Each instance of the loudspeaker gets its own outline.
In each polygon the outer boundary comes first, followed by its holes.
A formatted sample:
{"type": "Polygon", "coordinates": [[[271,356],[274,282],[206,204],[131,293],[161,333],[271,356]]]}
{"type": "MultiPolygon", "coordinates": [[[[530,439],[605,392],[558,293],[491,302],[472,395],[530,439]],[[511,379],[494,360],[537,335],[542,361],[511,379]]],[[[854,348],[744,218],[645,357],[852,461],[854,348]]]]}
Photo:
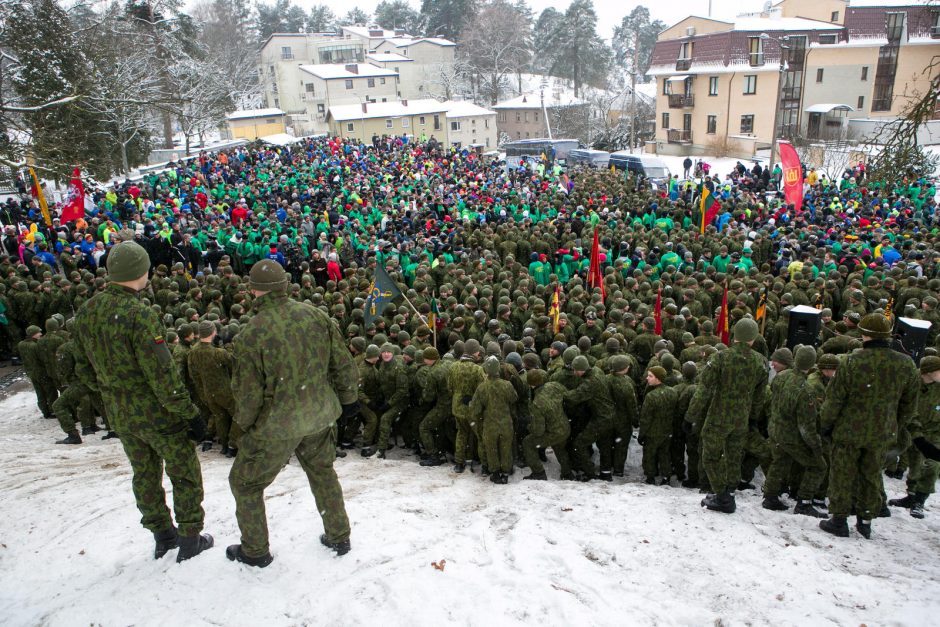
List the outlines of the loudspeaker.
{"type": "Polygon", "coordinates": [[[786,346],[792,351],[799,344],[817,347],[821,328],[821,311],[805,305],[798,305],[790,309],[788,333],[786,346]]]}
{"type": "Polygon", "coordinates": [[[910,356],[918,366],[924,354],[931,325],[931,322],[923,320],[901,317],[896,317],[893,333],[895,349],[910,356]]]}

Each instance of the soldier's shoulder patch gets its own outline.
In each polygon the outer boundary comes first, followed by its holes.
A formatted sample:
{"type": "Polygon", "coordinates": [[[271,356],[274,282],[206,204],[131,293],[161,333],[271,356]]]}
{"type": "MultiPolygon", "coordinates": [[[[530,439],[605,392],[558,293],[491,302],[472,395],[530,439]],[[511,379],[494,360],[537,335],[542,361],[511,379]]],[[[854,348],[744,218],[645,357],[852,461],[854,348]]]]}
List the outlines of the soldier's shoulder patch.
{"type": "Polygon", "coordinates": [[[160,366],[165,367],[169,365],[172,361],[172,356],[163,336],[159,335],[153,338],[152,345],[152,350],[160,366]]]}

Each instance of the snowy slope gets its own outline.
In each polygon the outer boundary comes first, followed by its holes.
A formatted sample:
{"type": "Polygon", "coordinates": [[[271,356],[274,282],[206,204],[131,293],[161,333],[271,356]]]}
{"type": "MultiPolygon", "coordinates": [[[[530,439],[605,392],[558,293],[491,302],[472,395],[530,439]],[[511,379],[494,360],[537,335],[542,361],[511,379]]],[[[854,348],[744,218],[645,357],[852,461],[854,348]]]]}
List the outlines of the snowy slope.
{"type": "MultiPolygon", "coordinates": [[[[518,471],[507,486],[495,486],[473,474],[455,475],[448,468],[422,469],[412,461],[364,459],[356,455],[337,462],[353,530],[353,553],[338,559],[317,543],[322,528],[304,477],[296,463],[290,464],[267,492],[274,564],[261,572],[226,561],[223,547],[239,540],[226,476],[231,462],[212,452],[201,455],[206,489],[207,530],[216,536],[216,548],[180,566],[170,557],[152,561],[152,538],[139,525],[131,493],[129,467],[117,442],[89,438],[82,447],[55,447],[52,440],[61,436],[54,421],[41,420],[29,390],[0,401],[0,619],[4,625],[345,625],[363,623],[382,625],[534,625],[931,624],[940,609],[940,508],[929,506],[925,522],[897,512],[891,520],[875,521],[875,540],[830,538],[817,529],[815,520],[761,510],[756,493],[740,497],[738,514],[727,516],[702,510],[698,492],[639,484],[638,454],[628,477],[612,483],[522,482],[518,471]],[[446,559],[443,572],[430,565],[446,559]]],[[[901,492],[901,482],[889,481],[889,495],[901,492]]],[[[557,477],[557,465],[549,465],[549,477],[557,477]]]]}

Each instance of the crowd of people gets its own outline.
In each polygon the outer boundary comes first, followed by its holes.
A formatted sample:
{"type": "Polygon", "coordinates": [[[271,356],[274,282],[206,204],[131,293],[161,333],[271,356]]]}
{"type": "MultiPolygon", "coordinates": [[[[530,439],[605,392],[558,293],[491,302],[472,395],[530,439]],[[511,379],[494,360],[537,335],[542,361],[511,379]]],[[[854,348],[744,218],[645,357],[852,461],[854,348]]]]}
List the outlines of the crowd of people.
{"type": "MultiPolygon", "coordinates": [[[[753,490],[757,468],[763,471],[764,508],[782,510],[789,495],[796,513],[819,517],[824,531],[848,536],[847,517],[854,512],[858,531],[869,538],[872,520],[901,505],[920,518],[937,479],[940,438],[940,235],[934,179],[869,181],[863,167],[850,168],[836,181],[806,170],[803,207],[788,206],[775,188],[778,177],[758,166],[717,174],[696,166],[693,177],[659,188],[617,170],[563,169],[554,163],[507,168],[496,159],[411,138],[382,137],[369,145],[331,136],[281,148],[250,146],[206,154],[93,193],[93,205],[79,221],[46,225],[34,199],[10,200],[0,209],[2,353],[23,363],[45,417],[57,419],[71,445],[103,427],[126,447],[127,419],[116,417],[100,372],[89,378],[87,333],[74,331],[83,311],[114,287],[109,259],[121,242],[134,242],[146,253],[148,281],[139,290],[140,301],[160,324],[149,351],[176,370],[188,396],[209,427],[188,429],[205,453],[215,448],[238,463],[259,424],[239,419],[245,407],[275,417],[280,409],[239,385],[240,343],[265,304],[262,271],[286,276],[268,280],[291,301],[318,310],[330,319],[358,370],[358,400],[335,405],[334,454],[383,458],[398,445],[424,467],[449,466],[455,473],[478,470],[493,483],[506,484],[517,467],[530,469],[524,479],[547,480],[550,471],[561,479],[610,481],[624,475],[628,457],[642,447],[642,480],[707,492],[702,506],[731,514],[738,490],[753,490]],[[892,344],[892,323],[899,316],[931,322],[925,355],[918,364],[892,344]],[[800,304],[820,310],[821,330],[814,343],[788,347],[790,309],[800,304]],[[385,269],[404,297],[374,308],[376,268],[385,269]],[[705,187],[723,204],[718,216],[701,232],[700,198],[705,187]],[[882,473],[907,477],[908,496],[888,501],[882,473]],[[595,232],[600,277],[589,279],[595,232]]],[[[119,311],[100,325],[128,325],[119,311]]],[[[266,541],[248,551],[252,560],[267,550],[266,541]]],[[[162,520],[147,526],[155,534],[167,531],[162,520]]],[[[108,369],[108,357],[90,370],[108,369]]]]}

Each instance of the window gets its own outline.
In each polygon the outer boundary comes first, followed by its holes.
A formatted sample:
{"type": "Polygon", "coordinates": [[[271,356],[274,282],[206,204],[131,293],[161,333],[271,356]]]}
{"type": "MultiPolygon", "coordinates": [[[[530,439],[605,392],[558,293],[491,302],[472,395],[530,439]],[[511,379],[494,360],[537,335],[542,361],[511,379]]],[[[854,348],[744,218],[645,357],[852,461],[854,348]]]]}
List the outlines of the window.
{"type": "Polygon", "coordinates": [[[278,120],[275,118],[267,118],[269,119],[265,119],[265,124],[276,124],[278,120]]]}
{"type": "Polygon", "coordinates": [[[743,95],[752,95],[756,94],[757,75],[744,75],[744,84],[743,95]]]}
{"type": "Polygon", "coordinates": [[[864,109],[864,105],[865,97],[863,96],[859,96],[858,99],[857,104],[857,108],[858,110],[862,110],[864,109]]]}
{"type": "Polygon", "coordinates": [[[325,104],[321,103],[317,105],[317,109],[318,113],[325,113],[325,104]]]}
{"type": "Polygon", "coordinates": [[[524,120],[527,124],[529,121],[529,115],[528,111],[525,111],[524,114],[524,120]]]}
{"type": "Polygon", "coordinates": [[[886,15],[886,22],[887,38],[889,42],[899,42],[902,38],[905,22],[906,12],[888,12],[886,15]]]}
{"type": "Polygon", "coordinates": [[[830,21],[833,22],[838,22],[839,20],[839,11],[835,11],[831,12],[831,17],[830,21]]]}
{"type": "Polygon", "coordinates": [[[410,126],[410,119],[408,118],[401,118],[401,122],[402,128],[409,128],[410,126]]]}
{"type": "Polygon", "coordinates": [[[347,132],[354,132],[354,123],[347,123],[346,128],[347,132]]]}
{"type": "Polygon", "coordinates": [[[824,69],[822,68],[818,68],[816,74],[816,82],[818,83],[822,83],[823,81],[824,73],[824,69]]]}
{"type": "Polygon", "coordinates": [[[426,124],[425,116],[419,116],[419,125],[423,126],[427,125],[426,124]]]}
{"type": "Polygon", "coordinates": [[[380,83],[381,85],[385,85],[386,83],[386,78],[382,77],[381,79],[380,77],[380,83]]]}
{"type": "Polygon", "coordinates": [[[747,115],[742,115],[740,123],[740,130],[741,134],[753,134],[754,116],[752,113],[747,115]]]}
{"type": "Polygon", "coordinates": [[[526,138],[530,138],[530,132],[526,132],[525,135],[526,138]]]}
{"type": "Polygon", "coordinates": [[[663,86],[662,95],[669,95],[670,93],[670,83],[668,78],[667,78],[663,80],[663,86]]]}
{"type": "Polygon", "coordinates": [[[868,70],[869,70],[868,66],[864,66],[861,70],[861,81],[867,81],[868,79],[868,70]]]}
{"type": "Polygon", "coordinates": [[[668,129],[670,128],[669,119],[669,113],[667,112],[663,112],[662,115],[662,128],[664,129],[668,129]]]}
{"type": "Polygon", "coordinates": [[[838,34],[820,34],[818,38],[819,44],[824,45],[832,45],[838,43],[838,34]]]}
{"type": "Polygon", "coordinates": [[[292,53],[292,48],[289,46],[281,46],[281,60],[292,60],[294,57],[292,53]]]}
{"type": "Polygon", "coordinates": [[[706,134],[716,134],[717,122],[717,116],[713,115],[707,115],[707,127],[706,134]]]}
{"type": "Polygon", "coordinates": [[[381,102],[387,102],[387,98],[383,97],[381,100],[381,102]]]}
{"type": "Polygon", "coordinates": [[[537,111],[535,112],[534,113],[534,121],[537,122],[539,121],[538,115],[539,117],[539,112],[537,111]]]}
{"type": "Polygon", "coordinates": [[[763,53],[762,38],[758,36],[754,37],[749,37],[749,64],[755,67],[764,65],[763,53]]]}
{"type": "Polygon", "coordinates": [[[386,122],[386,129],[392,129],[393,127],[393,120],[391,119],[387,119],[386,122]]]}
{"type": "Polygon", "coordinates": [[[367,87],[372,88],[376,87],[375,86],[375,79],[373,78],[368,78],[367,81],[367,87]]]}
{"type": "Polygon", "coordinates": [[[450,130],[453,131],[460,131],[461,129],[461,123],[458,121],[451,121],[450,126],[450,130]]]}
{"type": "Polygon", "coordinates": [[[484,119],[484,128],[488,130],[489,129],[489,125],[488,118],[486,119],[484,119]]]}
{"type": "Polygon", "coordinates": [[[516,111],[516,122],[519,123],[521,122],[521,112],[516,111]]]}
{"type": "Polygon", "coordinates": [[[693,47],[693,43],[689,41],[681,44],[677,60],[676,67],[677,71],[687,71],[691,66],[693,47]]]}
{"type": "Polygon", "coordinates": [[[306,93],[310,94],[314,94],[315,92],[315,84],[313,83],[306,83],[305,85],[305,89],[306,93]]]}
{"type": "Polygon", "coordinates": [[[349,90],[353,89],[353,81],[352,79],[348,79],[346,80],[345,81],[345,89],[349,90]]]}
{"type": "Polygon", "coordinates": [[[441,130],[442,126],[440,121],[440,117],[437,113],[433,117],[433,128],[436,132],[437,131],[441,130]]]}
{"type": "Polygon", "coordinates": [[[719,77],[715,76],[709,77],[709,89],[708,96],[718,96],[719,81],[719,77]]]}

